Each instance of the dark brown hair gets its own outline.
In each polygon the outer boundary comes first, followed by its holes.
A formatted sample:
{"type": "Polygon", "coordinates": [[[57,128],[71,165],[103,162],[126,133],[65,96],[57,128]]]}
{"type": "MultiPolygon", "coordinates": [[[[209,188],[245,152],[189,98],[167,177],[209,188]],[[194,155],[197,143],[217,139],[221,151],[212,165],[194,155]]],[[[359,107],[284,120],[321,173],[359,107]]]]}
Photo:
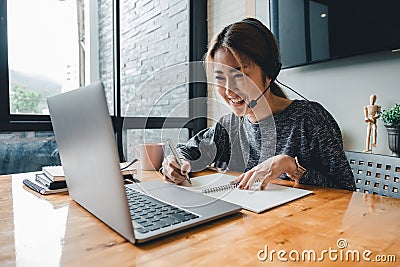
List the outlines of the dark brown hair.
{"type": "Polygon", "coordinates": [[[250,60],[259,66],[263,73],[263,80],[267,77],[272,79],[272,83],[270,89],[273,94],[280,97],[287,98],[286,94],[282,90],[276,83],[275,79],[278,74],[280,69],[279,50],[277,43],[273,34],[267,27],[258,20],[254,18],[247,18],[227,26],[211,40],[208,50],[205,56],[205,60],[209,62],[213,60],[215,53],[220,49],[227,49],[238,62],[241,66],[243,60],[250,60]]]}

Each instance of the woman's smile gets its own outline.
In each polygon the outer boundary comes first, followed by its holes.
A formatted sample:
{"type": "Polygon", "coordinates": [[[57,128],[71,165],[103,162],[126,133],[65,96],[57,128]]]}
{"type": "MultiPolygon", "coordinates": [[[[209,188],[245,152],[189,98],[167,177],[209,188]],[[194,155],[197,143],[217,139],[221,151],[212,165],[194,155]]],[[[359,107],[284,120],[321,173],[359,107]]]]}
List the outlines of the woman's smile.
{"type": "Polygon", "coordinates": [[[234,106],[235,107],[239,107],[243,106],[246,102],[242,97],[238,96],[233,96],[235,97],[229,96],[227,96],[227,98],[229,101],[230,105],[234,106]]]}

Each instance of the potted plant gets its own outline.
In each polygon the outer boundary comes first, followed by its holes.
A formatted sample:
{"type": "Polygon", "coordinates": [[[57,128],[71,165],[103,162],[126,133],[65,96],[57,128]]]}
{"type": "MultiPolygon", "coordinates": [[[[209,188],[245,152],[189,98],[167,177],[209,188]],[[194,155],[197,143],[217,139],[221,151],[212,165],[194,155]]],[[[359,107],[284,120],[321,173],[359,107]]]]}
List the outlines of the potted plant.
{"type": "Polygon", "coordinates": [[[380,119],[383,121],[388,133],[388,143],[389,147],[393,154],[393,156],[400,157],[400,104],[396,104],[389,110],[383,110],[379,115],[380,119]]]}

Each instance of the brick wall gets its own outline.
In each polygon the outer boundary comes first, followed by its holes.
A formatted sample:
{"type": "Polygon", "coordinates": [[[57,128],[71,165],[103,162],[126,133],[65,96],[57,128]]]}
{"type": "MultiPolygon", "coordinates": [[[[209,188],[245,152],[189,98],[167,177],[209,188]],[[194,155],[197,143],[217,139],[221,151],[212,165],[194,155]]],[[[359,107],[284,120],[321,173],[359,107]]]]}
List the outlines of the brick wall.
{"type": "MultiPolygon", "coordinates": [[[[120,52],[121,62],[120,74],[121,75],[122,115],[135,117],[160,116],[170,116],[172,111],[174,116],[186,117],[189,115],[188,106],[185,102],[188,98],[188,88],[186,84],[188,78],[186,69],[179,64],[188,61],[188,51],[189,35],[188,20],[189,13],[187,0],[121,0],[120,5],[120,38],[121,48],[120,52]]],[[[99,67],[100,77],[106,88],[110,111],[112,111],[113,60],[112,31],[112,0],[99,0],[99,67]]],[[[124,144],[125,149],[124,154],[131,161],[133,146],[142,142],[165,142],[165,139],[170,138],[175,142],[188,140],[188,132],[184,131],[178,136],[179,129],[173,130],[147,130],[128,130],[124,144]],[[160,132],[164,133],[161,141],[160,132]]]]}
{"type": "MultiPolygon", "coordinates": [[[[185,85],[174,88],[172,84],[184,84],[187,79],[186,75],[181,68],[177,68],[178,72],[168,72],[167,78],[163,69],[188,61],[188,5],[187,0],[155,0],[141,1],[123,0],[120,4],[121,10],[120,19],[121,61],[121,88],[123,116],[168,116],[171,110],[188,97],[188,91],[185,85]]],[[[107,89],[108,98],[112,99],[112,45],[112,10],[111,1],[105,0],[99,0],[99,31],[100,77],[107,89]]],[[[181,116],[188,116],[188,106],[182,108],[181,116]]]]}
{"type": "Polygon", "coordinates": [[[99,25],[98,29],[99,31],[98,35],[99,41],[99,73],[100,79],[103,83],[105,87],[108,102],[108,106],[111,114],[113,115],[113,74],[113,16],[112,5],[113,1],[107,0],[98,0],[98,9],[99,13],[98,15],[99,25]]]}

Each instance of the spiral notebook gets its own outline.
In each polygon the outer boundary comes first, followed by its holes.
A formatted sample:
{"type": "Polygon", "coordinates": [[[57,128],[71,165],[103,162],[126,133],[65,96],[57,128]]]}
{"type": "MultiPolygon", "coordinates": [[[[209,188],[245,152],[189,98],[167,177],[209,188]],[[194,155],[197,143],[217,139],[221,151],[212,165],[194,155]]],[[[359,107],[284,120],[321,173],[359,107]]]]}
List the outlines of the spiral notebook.
{"type": "Polygon", "coordinates": [[[260,213],[264,211],[313,193],[312,191],[296,188],[272,184],[268,184],[266,189],[254,191],[258,186],[260,182],[257,182],[253,185],[252,190],[241,190],[237,188],[237,184],[231,184],[230,182],[236,179],[237,177],[225,174],[218,173],[214,174],[192,178],[192,187],[185,186],[186,189],[202,193],[212,197],[221,199],[241,206],[245,209],[256,213],[260,213]]]}

